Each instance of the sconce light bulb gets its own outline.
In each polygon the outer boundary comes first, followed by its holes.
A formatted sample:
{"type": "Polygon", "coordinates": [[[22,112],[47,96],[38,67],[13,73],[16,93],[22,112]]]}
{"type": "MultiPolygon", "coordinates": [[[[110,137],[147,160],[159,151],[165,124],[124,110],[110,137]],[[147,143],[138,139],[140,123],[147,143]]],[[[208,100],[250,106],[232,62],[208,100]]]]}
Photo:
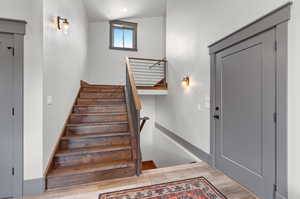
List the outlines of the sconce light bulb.
{"type": "Polygon", "coordinates": [[[68,21],[64,21],[62,24],[62,28],[64,31],[68,30],[70,26],[68,21]]]}
{"type": "Polygon", "coordinates": [[[189,87],[189,85],[190,81],[188,76],[187,76],[185,77],[184,77],[182,81],[182,85],[185,87],[189,87]]]}
{"type": "Polygon", "coordinates": [[[59,15],[57,18],[57,26],[58,30],[63,32],[66,33],[67,33],[68,30],[70,26],[68,19],[60,17],[59,15]]]}

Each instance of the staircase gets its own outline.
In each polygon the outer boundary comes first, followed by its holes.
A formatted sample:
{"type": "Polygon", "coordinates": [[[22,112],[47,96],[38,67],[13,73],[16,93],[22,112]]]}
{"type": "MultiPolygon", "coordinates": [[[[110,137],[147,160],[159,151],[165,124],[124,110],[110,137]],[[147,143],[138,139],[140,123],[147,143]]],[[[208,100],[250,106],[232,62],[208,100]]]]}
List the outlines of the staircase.
{"type": "Polygon", "coordinates": [[[124,86],[112,86],[90,85],[82,82],[82,86],[67,122],[63,133],[58,143],[46,176],[46,185],[47,189],[53,189],[111,179],[138,175],[137,169],[139,166],[136,160],[137,156],[136,137],[135,133],[131,130],[128,110],[124,86]]]}

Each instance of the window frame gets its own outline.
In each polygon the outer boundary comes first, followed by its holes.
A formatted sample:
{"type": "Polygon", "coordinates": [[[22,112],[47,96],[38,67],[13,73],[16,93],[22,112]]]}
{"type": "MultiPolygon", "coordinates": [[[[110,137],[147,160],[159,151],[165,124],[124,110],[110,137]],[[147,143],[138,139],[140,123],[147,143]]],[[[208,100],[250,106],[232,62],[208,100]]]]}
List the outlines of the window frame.
{"type": "Polygon", "coordinates": [[[133,51],[137,51],[137,33],[138,25],[137,23],[122,21],[118,20],[114,20],[109,22],[110,26],[110,41],[109,48],[113,50],[120,50],[133,51]],[[115,29],[130,30],[134,31],[133,32],[133,38],[132,38],[133,43],[132,48],[120,47],[115,47],[114,44],[114,31],[115,29]]]}

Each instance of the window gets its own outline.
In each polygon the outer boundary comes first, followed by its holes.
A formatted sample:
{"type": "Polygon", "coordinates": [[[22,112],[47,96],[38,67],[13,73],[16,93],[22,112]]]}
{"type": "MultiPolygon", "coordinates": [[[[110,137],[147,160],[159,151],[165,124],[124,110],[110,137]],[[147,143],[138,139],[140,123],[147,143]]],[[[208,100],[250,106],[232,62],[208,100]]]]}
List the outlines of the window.
{"type": "Polygon", "coordinates": [[[129,22],[121,21],[111,21],[110,24],[110,49],[124,50],[128,50],[137,51],[137,25],[138,24],[129,22]]]}

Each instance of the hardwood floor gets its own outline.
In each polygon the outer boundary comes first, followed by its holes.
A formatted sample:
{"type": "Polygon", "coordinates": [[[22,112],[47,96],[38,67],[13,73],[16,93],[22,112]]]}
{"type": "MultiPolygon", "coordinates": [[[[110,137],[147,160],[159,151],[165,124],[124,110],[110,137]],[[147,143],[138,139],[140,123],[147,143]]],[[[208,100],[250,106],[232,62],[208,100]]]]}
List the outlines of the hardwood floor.
{"type": "Polygon", "coordinates": [[[28,197],[27,199],[61,199],[98,199],[98,195],[101,193],[144,186],[162,183],[179,180],[202,176],[206,177],[209,181],[230,199],[259,199],[245,188],[234,181],[219,171],[208,167],[207,163],[195,163],[193,164],[181,165],[177,166],[143,171],[142,175],[138,177],[131,177],[104,181],[97,183],[87,185],[75,186],[67,189],[53,190],[45,193],[41,195],[32,197],[28,197]]]}
{"type": "Polygon", "coordinates": [[[157,167],[154,161],[152,160],[148,161],[143,161],[142,164],[142,169],[143,171],[146,170],[156,169],[157,167]]]}

